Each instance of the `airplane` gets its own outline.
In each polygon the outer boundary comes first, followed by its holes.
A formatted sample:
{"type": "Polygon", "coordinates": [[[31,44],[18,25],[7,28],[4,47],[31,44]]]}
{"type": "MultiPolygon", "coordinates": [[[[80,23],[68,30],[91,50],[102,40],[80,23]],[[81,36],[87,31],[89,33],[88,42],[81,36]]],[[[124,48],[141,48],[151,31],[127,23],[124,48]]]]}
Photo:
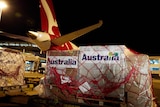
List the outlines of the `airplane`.
{"type": "Polygon", "coordinates": [[[67,50],[78,49],[78,47],[73,43],[71,41],[81,36],[102,26],[103,22],[102,20],[99,20],[99,22],[90,26],[88,26],[84,28],[78,30],[64,35],[61,35],[56,18],[56,17],[53,5],[53,1],[51,0],[40,0],[40,9],[41,27],[41,31],[28,31],[28,37],[25,37],[20,35],[12,34],[5,32],[1,31],[0,34],[1,35],[5,36],[10,38],[17,39],[27,42],[36,44],[40,49],[41,51],[54,50],[67,50]]]}
{"type": "MultiPolygon", "coordinates": [[[[103,22],[101,19],[98,23],[84,28],[70,33],[65,35],[61,36],[56,19],[55,14],[53,9],[52,0],[40,0],[40,6],[41,20],[42,26],[41,24],[42,31],[36,31],[38,32],[33,31],[29,31],[28,34],[28,35],[30,38],[25,37],[26,39],[22,38],[24,37],[14,35],[9,35],[9,34],[5,32],[1,32],[7,35],[6,36],[8,35],[8,37],[16,39],[16,38],[22,40],[34,43],[43,51],[54,50],[67,50],[78,49],[78,47],[70,41],[71,41],[85,34],[98,28],[102,26],[103,22]]],[[[136,86],[132,85],[133,89],[135,86],[138,91],[136,94],[136,97],[140,89],[137,88],[137,84],[136,86]]],[[[85,86],[90,88],[88,84],[85,84],[88,82],[84,82],[84,83],[85,86]]],[[[145,91],[148,98],[149,93],[145,91]]],[[[100,100],[101,104],[103,104],[103,101],[105,100],[100,100]]],[[[116,84],[116,87],[121,84],[123,83],[118,83],[120,84],[116,84]]],[[[131,97],[131,100],[133,100],[132,98],[136,98],[135,96],[131,97]]],[[[95,77],[93,83],[97,82],[99,81],[95,81],[95,77]]],[[[110,83],[114,83],[114,81],[110,81],[110,83]]],[[[131,71],[134,72],[135,67],[134,69],[131,71]]],[[[87,88],[86,88],[82,90],[87,90],[87,88]]],[[[115,67],[113,67],[114,69],[115,72],[115,67]]],[[[147,83],[146,81],[143,83],[147,83]]],[[[52,88],[54,87],[50,87],[48,88],[52,88]]],[[[143,89],[146,87],[142,87],[143,89]]],[[[91,98],[91,102],[93,102],[92,100],[91,98]]],[[[147,101],[145,101],[145,105],[147,101]]],[[[114,75],[110,76],[113,77],[113,76],[114,75]]],[[[107,84],[105,82],[103,83],[107,84]]],[[[149,86],[147,85],[146,85],[147,87],[149,86]]],[[[139,97],[138,95],[137,99],[139,97]]],[[[71,99],[73,98],[71,97],[70,97],[71,99]]],[[[124,76],[123,79],[124,81],[124,76]]],[[[117,82],[117,77],[116,80],[117,82]]],[[[102,80],[105,81],[104,79],[102,80]]],[[[54,91],[57,92],[59,91],[54,91]]],[[[132,92],[134,91],[129,91],[132,92]]],[[[126,96],[128,95],[123,95],[126,96]]],[[[146,96],[141,96],[144,97],[146,96]]],[[[130,52],[129,50],[128,52],[130,52]]],[[[128,65],[127,67],[129,67],[128,65]]],[[[132,68],[132,66],[130,67],[132,68]]],[[[131,84],[130,82],[129,84],[131,84]]],[[[47,89],[46,87],[45,89],[47,89]]],[[[63,94],[65,94],[64,92],[63,94]]],[[[89,97],[88,99],[90,99],[89,97]]],[[[127,97],[126,99],[128,99],[127,97]]],[[[83,101],[82,99],[81,101],[83,101]]],[[[142,102],[141,104],[143,104],[142,102]]],[[[124,106],[126,106],[125,104],[124,106]]],[[[136,66],[133,66],[134,67],[136,66]]],[[[136,71],[137,73],[137,70],[136,71]]],[[[107,79],[108,81],[108,78],[107,79]]],[[[136,79],[135,80],[136,82],[136,79]]],[[[150,84],[150,81],[149,82],[150,84]]],[[[116,102],[117,104],[117,101],[116,102]]]]}

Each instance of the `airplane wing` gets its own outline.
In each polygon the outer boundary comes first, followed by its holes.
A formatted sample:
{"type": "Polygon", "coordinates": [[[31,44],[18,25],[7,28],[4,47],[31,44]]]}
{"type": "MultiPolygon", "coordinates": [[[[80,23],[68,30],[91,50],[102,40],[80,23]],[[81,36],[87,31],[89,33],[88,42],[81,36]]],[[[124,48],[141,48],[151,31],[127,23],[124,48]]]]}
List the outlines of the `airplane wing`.
{"type": "Polygon", "coordinates": [[[50,35],[50,34],[46,32],[36,31],[38,32],[33,31],[29,31],[29,35],[27,36],[30,36],[37,46],[43,51],[50,50],[48,49],[55,50],[69,50],[73,49],[74,46],[75,48],[75,44],[73,47],[73,43],[71,43],[71,41],[79,37],[96,29],[102,26],[103,23],[101,19],[99,22],[100,23],[94,24],[92,25],[81,29],[70,33],[65,35],[59,36],[55,38],[54,39],[55,35],[50,35]]]}
{"type": "Polygon", "coordinates": [[[1,31],[0,30],[0,35],[3,36],[10,38],[11,38],[24,41],[27,42],[35,44],[35,43],[30,37],[20,36],[22,35],[13,34],[1,31]]]}
{"type": "MultiPolygon", "coordinates": [[[[101,27],[101,26],[103,22],[101,20],[96,24],[92,25],[81,29],[70,33],[68,34],[66,34],[55,39],[53,39],[51,40],[52,44],[59,46],[63,44],[71,41],[87,33],[100,27],[101,27]]],[[[32,39],[34,38],[26,37],[21,35],[13,34],[1,31],[0,30],[0,35],[3,36],[15,39],[24,41],[30,43],[37,45],[37,43],[32,39]]],[[[41,50],[46,50],[45,49],[46,47],[43,42],[40,42],[38,46],[41,50]],[[44,49],[43,48],[44,45],[44,49]]]]}
{"type": "Polygon", "coordinates": [[[68,34],[66,34],[55,39],[52,39],[51,41],[54,45],[58,45],[58,46],[63,44],[69,41],[71,41],[85,34],[98,28],[102,26],[103,22],[104,21],[100,20],[99,23],[86,27],[76,31],[72,32],[68,34]]]}
{"type": "Polygon", "coordinates": [[[49,49],[69,50],[73,49],[73,47],[77,46],[72,44],[74,43],[69,42],[81,36],[98,28],[103,24],[102,20],[101,20],[96,24],[94,24],[92,25],[81,29],[62,36],[59,30],[58,24],[56,20],[55,12],[54,12],[52,0],[40,0],[41,22],[42,31],[36,31],[38,32],[33,31],[29,31],[28,34],[29,37],[22,36],[8,33],[4,32],[1,32],[0,35],[2,35],[10,38],[17,39],[31,43],[37,44],[36,45],[43,51],[49,50],[49,49]]]}

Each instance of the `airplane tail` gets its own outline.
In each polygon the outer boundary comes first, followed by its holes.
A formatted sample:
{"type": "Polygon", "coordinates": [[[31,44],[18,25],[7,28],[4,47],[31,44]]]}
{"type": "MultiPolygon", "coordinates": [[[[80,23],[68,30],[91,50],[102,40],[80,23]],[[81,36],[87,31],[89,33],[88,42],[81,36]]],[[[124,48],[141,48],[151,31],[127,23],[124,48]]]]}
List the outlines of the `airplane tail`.
{"type": "MultiPolygon", "coordinates": [[[[74,44],[69,42],[70,41],[65,41],[64,44],[57,45],[57,44],[52,43],[52,41],[50,41],[58,38],[62,36],[61,35],[57,22],[55,13],[52,0],[40,0],[40,8],[41,24],[41,31],[46,32],[42,34],[42,32],[38,32],[37,36],[38,38],[34,40],[37,44],[41,49],[41,50],[45,51],[50,49],[55,50],[70,50],[74,48],[78,48],[74,44]],[[39,38],[38,36],[39,35],[41,34],[44,37],[42,38],[43,37],[39,38]],[[48,34],[45,34],[46,33],[48,34]]],[[[29,36],[33,36],[33,33],[35,37],[35,32],[30,31],[28,32],[32,35],[29,36]]]]}
{"type": "Polygon", "coordinates": [[[41,24],[41,29],[42,31],[35,32],[33,31],[29,31],[29,35],[32,39],[38,46],[42,51],[53,50],[67,50],[78,49],[78,47],[70,41],[71,41],[93,30],[98,28],[102,25],[102,21],[101,21],[97,24],[92,25],[87,27],[62,36],[61,35],[57,22],[52,0],[40,0],[40,6],[41,24]]]}
{"type": "Polygon", "coordinates": [[[28,31],[28,36],[30,37],[26,37],[19,35],[11,34],[4,32],[0,32],[0,35],[9,37],[10,38],[22,40],[27,42],[36,44],[42,51],[53,50],[65,50],[80,49],[73,43],[69,41],[71,41],[83,35],[100,27],[102,27],[101,26],[103,22],[101,21],[99,21],[99,23],[83,28],[65,35],[61,36],[61,33],[60,33],[55,14],[53,5],[52,0],[40,0],[40,6],[41,30],[43,31],[28,31]]]}
{"type": "Polygon", "coordinates": [[[44,32],[46,32],[50,34],[55,36],[56,39],[57,37],[61,36],[58,26],[55,13],[52,0],[40,0],[40,9],[41,23],[41,30],[44,32]]]}

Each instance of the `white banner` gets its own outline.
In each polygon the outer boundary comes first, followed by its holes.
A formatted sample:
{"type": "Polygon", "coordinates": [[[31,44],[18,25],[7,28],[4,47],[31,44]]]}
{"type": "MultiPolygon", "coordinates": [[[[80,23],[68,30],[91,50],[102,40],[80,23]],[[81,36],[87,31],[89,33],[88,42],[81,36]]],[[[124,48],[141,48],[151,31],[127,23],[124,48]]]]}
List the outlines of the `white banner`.
{"type": "Polygon", "coordinates": [[[55,67],[70,68],[78,68],[78,57],[76,56],[48,56],[48,63],[50,67],[55,67]]]}
{"type": "Polygon", "coordinates": [[[120,53],[121,52],[110,52],[106,50],[107,51],[86,51],[80,52],[80,55],[79,59],[80,63],[86,62],[84,63],[115,63],[120,62],[120,56],[121,58],[120,53]]]}

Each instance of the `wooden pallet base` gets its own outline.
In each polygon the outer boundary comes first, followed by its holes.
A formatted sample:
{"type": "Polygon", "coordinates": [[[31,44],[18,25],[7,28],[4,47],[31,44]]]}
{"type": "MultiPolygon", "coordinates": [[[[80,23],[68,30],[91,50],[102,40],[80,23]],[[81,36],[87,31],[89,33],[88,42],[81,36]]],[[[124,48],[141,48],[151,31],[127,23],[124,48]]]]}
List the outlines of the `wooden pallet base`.
{"type": "Polygon", "coordinates": [[[97,106],[95,105],[99,106],[103,106],[101,107],[109,105],[111,106],[118,107],[118,106],[121,107],[126,107],[126,102],[118,100],[117,101],[115,100],[108,100],[98,99],[88,98],[78,97],[77,100],[78,98],[78,103],[88,103],[90,105],[97,106]]]}
{"type": "Polygon", "coordinates": [[[34,86],[33,84],[26,84],[24,85],[12,86],[0,87],[0,97],[11,96],[24,95],[24,97],[27,93],[27,92],[31,91],[32,93],[34,86]]]}

